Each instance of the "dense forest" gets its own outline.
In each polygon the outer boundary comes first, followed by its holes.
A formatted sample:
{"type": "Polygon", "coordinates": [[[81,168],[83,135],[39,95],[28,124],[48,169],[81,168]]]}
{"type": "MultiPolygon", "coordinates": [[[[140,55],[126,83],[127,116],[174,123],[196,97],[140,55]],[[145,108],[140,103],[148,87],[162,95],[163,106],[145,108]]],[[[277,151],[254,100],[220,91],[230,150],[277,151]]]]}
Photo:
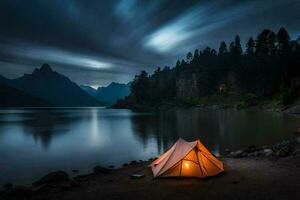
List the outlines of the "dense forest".
{"type": "Polygon", "coordinates": [[[176,66],[173,67],[157,68],[151,76],[145,71],[141,71],[140,75],[136,75],[131,85],[131,94],[125,100],[119,101],[119,104],[141,104],[156,105],[165,102],[184,102],[194,104],[198,104],[209,97],[216,97],[213,99],[222,99],[236,97],[244,100],[249,103],[258,98],[275,98],[283,104],[288,104],[295,100],[299,92],[300,78],[300,40],[292,40],[285,28],[282,28],[276,33],[268,29],[263,30],[256,38],[250,37],[246,44],[246,48],[243,49],[238,34],[229,45],[222,41],[218,50],[208,47],[200,51],[197,48],[194,53],[188,52],[185,59],[177,61],[176,66]]]}

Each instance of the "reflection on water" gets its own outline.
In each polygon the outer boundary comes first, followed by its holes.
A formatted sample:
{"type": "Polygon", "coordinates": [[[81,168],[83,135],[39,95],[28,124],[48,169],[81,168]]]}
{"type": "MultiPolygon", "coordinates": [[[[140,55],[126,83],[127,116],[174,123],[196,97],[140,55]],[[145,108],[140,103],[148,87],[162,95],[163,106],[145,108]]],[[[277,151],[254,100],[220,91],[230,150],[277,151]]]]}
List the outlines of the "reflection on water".
{"type": "Polygon", "coordinates": [[[216,154],[225,148],[239,148],[251,145],[262,145],[274,143],[290,136],[298,127],[300,123],[300,118],[296,116],[289,116],[276,113],[268,113],[251,110],[244,111],[222,110],[176,109],[158,113],[137,113],[127,110],[120,110],[96,108],[58,108],[53,109],[30,109],[0,110],[0,184],[5,182],[28,183],[50,171],[61,169],[68,171],[79,169],[81,173],[87,173],[97,164],[106,166],[111,165],[120,166],[125,162],[140,159],[146,159],[156,156],[166,150],[180,137],[189,140],[201,139],[204,144],[216,154]]]}

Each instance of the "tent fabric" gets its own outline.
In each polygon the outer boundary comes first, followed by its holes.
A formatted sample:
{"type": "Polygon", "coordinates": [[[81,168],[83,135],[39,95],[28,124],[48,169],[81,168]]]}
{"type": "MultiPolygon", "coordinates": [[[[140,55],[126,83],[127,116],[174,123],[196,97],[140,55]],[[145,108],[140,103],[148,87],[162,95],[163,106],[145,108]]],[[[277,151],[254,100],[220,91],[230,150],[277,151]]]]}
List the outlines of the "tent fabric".
{"type": "Polygon", "coordinates": [[[150,166],[152,170],[154,177],[194,177],[203,178],[208,176],[212,176],[224,171],[223,163],[210,153],[208,149],[206,149],[202,143],[198,140],[192,142],[188,142],[180,138],[172,147],[157,159],[152,162],[150,166]]]}

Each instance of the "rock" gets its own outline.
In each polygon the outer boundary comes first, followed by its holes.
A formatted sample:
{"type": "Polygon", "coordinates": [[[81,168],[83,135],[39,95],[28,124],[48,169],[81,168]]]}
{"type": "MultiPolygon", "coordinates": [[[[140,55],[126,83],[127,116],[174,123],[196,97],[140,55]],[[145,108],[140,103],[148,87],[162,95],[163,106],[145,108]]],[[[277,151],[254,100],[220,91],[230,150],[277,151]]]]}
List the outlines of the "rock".
{"type": "Polygon", "coordinates": [[[281,157],[285,157],[289,155],[289,153],[282,149],[279,149],[276,153],[277,156],[281,157]]]}
{"type": "Polygon", "coordinates": [[[109,165],[108,168],[113,169],[114,167],[114,165],[109,165]]]}
{"type": "Polygon", "coordinates": [[[254,154],[255,158],[256,157],[260,156],[260,152],[259,151],[255,151],[254,154]]]}
{"type": "Polygon", "coordinates": [[[254,156],[254,153],[249,153],[248,156],[250,157],[254,156]]]}
{"type": "Polygon", "coordinates": [[[249,155],[245,152],[244,151],[241,155],[241,157],[247,157],[249,155]]]}
{"type": "Polygon", "coordinates": [[[144,177],[146,175],[140,174],[133,174],[129,177],[132,179],[140,179],[144,177]]]}
{"type": "Polygon", "coordinates": [[[230,152],[231,152],[230,149],[226,148],[225,150],[221,151],[221,154],[225,156],[229,156],[230,152]]]}
{"type": "Polygon", "coordinates": [[[294,151],[296,144],[295,139],[294,141],[290,141],[287,140],[283,141],[282,142],[277,144],[273,146],[273,150],[275,151],[276,156],[281,157],[285,157],[289,155],[294,151]]]}
{"type": "Polygon", "coordinates": [[[238,158],[242,157],[245,155],[242,153],[245,153],[241,150],[237,150],[239,151],[231,152],[229,155],[229,157],[238,158]]]}
{"type": "Polygon", "coordinates": [[[269,157],[273,155],[274,153],[272,149],[264,149],[263,152],[264,152],[264,156],[269,157]]]}
{"type": "Polygon", "coordinates": [[[94,167],[93,172],[96,174],[106,174],[111,172],[111,170],[110,169],[99,166],[95,166],[97,167],[94,167]]]}
{"type": "Polygon", "coordinates": [[[252,153],[256,151],[257,149],[258,148],[254,145],[250,145],[252,146],[249,146],[243,151],[247,153],[252,153]]]}
{"type": "Polygon", "coordinates": [[[227,147],[225,150],[225,153],[230,153],[230,151],[227,147]]]}
{"type": "Polygon", "coordinates": [[[129,163],[131,164],[136,164],[137,162],[138,161],[134,160],[129,163]]]}
{"type": "Polygon", "coordinates": [[[292,153],[292,156],[295,157],[300,155],[300,149],[298,149],[292,153]]]}
{"type": "Polygon", "coordinates": [[[300,145],[300,136],[299,137],[298,136],[296,140],[300,145]]]}
{"type": "Polygon", "coordinates": [[[143,162],[144,161],[140,159],[139,162],[143,162]]]}
{"type": "Polygon", "coordinates": [[[123,166],[124,167],[128,166],[128,163],[124,163],[123,166]]]}
{"type": "Polygon", "coordinates": [[[70,182],[70,181],[69,177],[67,173],[63,171],[55,171],[57,172],[52,172],[43,177],[39,180],[33,183],[33,186],[37,186],[46,185],[54,185],[59,184],[65,182],[70,182]]]}

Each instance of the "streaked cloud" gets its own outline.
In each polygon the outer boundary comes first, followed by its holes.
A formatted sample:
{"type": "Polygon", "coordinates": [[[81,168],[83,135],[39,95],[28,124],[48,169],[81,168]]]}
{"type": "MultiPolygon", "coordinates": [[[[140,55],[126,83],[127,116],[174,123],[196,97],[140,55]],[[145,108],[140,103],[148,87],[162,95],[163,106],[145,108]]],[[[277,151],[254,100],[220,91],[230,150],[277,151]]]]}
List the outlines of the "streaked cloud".
{"type": "MultiPolygon", "coordinates": [[[[169,23],[163,26],[154,32],[149,35],[145,38],[145,47],[152,48],[162,53],[167,52],[179,47],[186,47],[182,50],[186,51],[187,48],[194,47],[200,44],[195,44],[195,41],[201,41],[201,36],[208,34],[212,31],[223,28],[230,23],[234,23],[234,21],[239,20],[243,17],[248,15],[252,13],[256,5],[255,1],[250,2],[246,2],[236,3],[235,6],[228,6],[228,2],[224,1],[217,4],[208,3],[208,2],[198,4],[193,7],[185,12],[169,23]]],[[[264,5],[260,9],[266,9],[270,6],[264,5]]],[[[219,40],[221,39],[217,38],[215,39],[219,40]]]]}
{"type": "Polygon", "coordinates": [[[82,68],[101,69],[108,69],[114,66],[108,62],[95,57],[92,57],[88,55],[84,55],[66,51],[59,49],[51,47],[47,47],[33,46],[30,44],[14,45],[0,44],[0,48],[5,50],[6,52],[19,58],[37,60],[49,62],[61,64],[70,65],[82,68]]]}
{"type": "Polygon", "coordinates": [[[135,74],[142,70],[146,70],[151,73],[158,66],[171,66],[175,64],[176,59],[183,58],[188,51],[207,46],[218,48],[220,41],[224,40],[228,43],[239,33],[243,44],[251,36],[256,36],[261,29],[268,28],[276,31],[282,26],[286,27],[293,38],[300,36],[299,20],[300,16],[300,0],[294,0],[212,0],[121,0],[107,1],[91,0],[87,1],[73,0],[30,1],[10,0],[1,0],[0,5],[0,74],[11,78],[20,76],[25,72],[29,72],[44,62],[48,62],[58,71],[65,74],[75,81],[80,84],[105,85],[113,81],[126,82],[131,80],[135,74]]]}

